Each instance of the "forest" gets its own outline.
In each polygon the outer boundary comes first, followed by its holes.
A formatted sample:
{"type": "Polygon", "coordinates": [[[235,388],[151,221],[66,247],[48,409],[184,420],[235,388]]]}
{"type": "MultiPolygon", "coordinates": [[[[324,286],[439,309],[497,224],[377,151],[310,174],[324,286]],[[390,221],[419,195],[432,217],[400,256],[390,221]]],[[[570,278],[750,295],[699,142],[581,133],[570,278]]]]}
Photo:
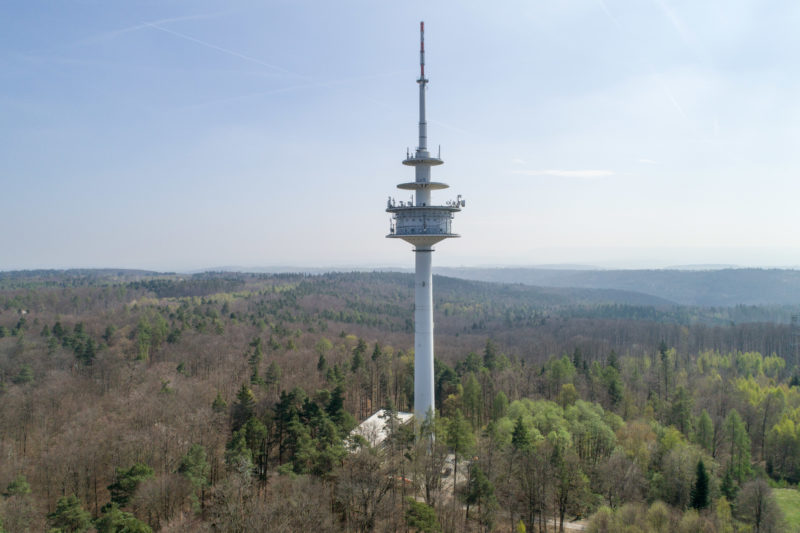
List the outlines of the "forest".
{"type": "Polygon", "coordinates": [[[0,272],[0,532],[302,531],[485,532],[800,532],[800,403],[799,332],[791,321],[800,304],[689,306],[630,290],[531,286],[434,277],[436,414],[430,420],[401,424],[398,414],[413,407],[413,275],[401,273],[258,274],[215,272],[190,275],[120,270],[0,272]],[[379,409],[385,409],[386,440],[375,446],[353,429],[379,409]]]}

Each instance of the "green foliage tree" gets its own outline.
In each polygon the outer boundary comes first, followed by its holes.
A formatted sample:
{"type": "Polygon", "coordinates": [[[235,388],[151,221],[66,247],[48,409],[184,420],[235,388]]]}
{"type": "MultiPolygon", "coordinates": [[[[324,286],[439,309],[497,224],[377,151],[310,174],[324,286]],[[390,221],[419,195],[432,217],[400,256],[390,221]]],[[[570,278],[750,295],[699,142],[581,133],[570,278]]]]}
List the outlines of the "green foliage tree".
{"type": "Polygon", "coordinates": [[[689,435],[692,427],[691,422],[691,411],[693,402],[690,396],[684,387],[679,386],[672,398],[671,407],[669,413],[669,423],[675,426],[685,435],[689,435]]]}
{"type": "Polygon", "coordinates": [[[194,493],[194,497],[199,504],[201,508],[204,507],[205,497],[205,489],[208,485],[209,481],[210,469],[205,448],[199,444],[193,444],[188,451],[182,458],[177,471],[187,479],[193,487],[194,493]]]}
{"type": "Polygon", "coordinates": [[[282,377],[282,369],[274,359],[270,363],[265,373],[264,382],[267,386],[272,387],[278,388],[282,377]]]}
{"type": "Polygon", "coordinates": [[[474,427],[480,427],[482,420],[482,401],[481,386],[474,374],[470,373],[467,378],[463,388],[462,401],[464,410],[467,418],[474,427]]]}
{"type": "Polygon", "coordinates": [[[19,371],[12,381],[16,384],[25,384],[30,383],[34,380],[34,376],[32,368],[29,364],[22,364],[19,371]]]}
{"type": "Polygon", "coordinates": [[[109,346],[116,331],[116,326],[111,324],[107,325],[102,336],[103,339],[109,346]]]}
{"type": "Polygon", "coordinates": [[[460,410],[456,410],[453,416],[449,421],[447,425],[446,438],[446,444],[452,451],[454,455],[453,484],[453,491],[454,503],[456,491],[459,459],[463,457],[472,450],[475,444],[475,438],[470,423],[463,415],[460,410]]]}
{"type": "Polygon", "coordinates": [[[710,453],[713,453],[714,449],[714,430],[713,421],[705,408],[702,412],[698,419],[697,419],[694,437],[694,441],[705,450],[710,453]]]}
{"type": "Polygon", "coordinates": [[[506,395],[503,391],[499,391],[495,396],[492,405],[491,420],[496,421],[502,418],[506,415],[508,408],[509,403],[506,395]]]}
{"type": "Polygon", "coordinates": [[[322,337],[315,345],[315,350],[319,356],[323,357],[327,354],[333,349],[333,345],[329,339],[322,337]]]}
{"type": "Polygon", "coordinates": [[[715,518],[718,529],[718,533],[734,533],[734,523],[730,504],[724,496],[715,501],[715,518]]]}
{"type": "Polygon", "coordinates": [[[497,369],[498,357],[498,352],[497,347],[495,343],[492,339],[487,339],[484,351],[483,360],[483,366],[491,371],[497,369]]]}
{"type": "Polygon", "coordinates": [[[618,369],[614,366],[608,365],[602,369],[601,377],[607,393],[609,403],[612,408],[617,406],[623,398],[624,392],[624,387],[618,369]]]}
{"type": "Polygon", "coordinates": [[[442,531],[435,509],[431,506],[422,502],[418,502],[412,498],[408,498],[407,502],[408,506],[405,513],[405,520],[408,527],[412,528],[421,533],[437,533],[442,531]]]}
{"type": "Polygon", "coordinates": [[[79,499],[73,494],[59,498],[54,512],[48,515],[48,520],[52,527],[49,533],[81,533],[86,531],[92,526],[91,515],[88,511],[84,510],[79,499]]]}
{"type": "Polygon", "coordinates": [[[469,469],[469,479],[467,489],[464,496],[464,500],[466,504],[466,516],[469,521],[470,507],[478,507],[477,521],[486,531],[491,531],[494,523],[494,517],[497,507],[497,500],[494,486],[485,474],[478,463],[471,463],[469,469]]]}
{"type": "Polygon", "coordinates": [[[107,487],[111,495],[111,502],[117,504],[121,507],[126,507],[133,497],[139,484],[143,481],[154,477],[154,470],[145,464],[140,463],[136,463],[127,469],[119,468],[116,469],[116,481],[107,487]]]}
{"type": "Polygon", "coordinates": [[[217,413],[221,413],[226,411],[228,406],[227,402],[223,398],[218,390],[216,397],[212,403],[212,410],[217,413]]]}
{"type": "Polygon", "coordinates": [[[351,368],[351,372],[355,373],[364,367],[365,361],[365,356],[367,349],[367,344],[363,339],[359,338],[356,347],[352,350],[351,368]]]}
{"type": "Polygon", "coordinates": [[[237,399],[233,406],[231,423],[233,432],[239,430],[253,416],[255,407],[255,397],[252,391],[243,383],[237,393],[237,399]]]}
{"type": "Polygon", "coordinates": [[[19,474],[10,482],[3,494],[4,496],[9,497],[21,495],[26,495],[31,493],[31,489],[29,484],[25,476],[21,474],[19,474]]]}
{"type": "Polygon", "coordinates": [[[544,370],[547,386],[547,397],[550,399],[555,399],[560,391],[563,384],[572,382],[576,373],[575,369],[570,358],[566,355],[559,358],[553,356],[545,365],[544,370]]]}
{"type": "MultiPolygon", "coordinates": [[[[750,456],[750,439],[745,424],[737,410],[732,409],[727,416],[723,424],[723,433],[727,445],[728,459],[726,469],[726,473],[737,485],[742,483],[749,475],[751,471],[750,456]]],[[[726,496],[733,496],[732,488],[723,484],[723,488],[727,490],[726,496]]]]}
{"type": "Polygon", "coordinates": [[[458,364],[456,369],[460,375],[463,375],[470,372],[474,373],[478,373],[484,366],[483,362],[481,358],[478,354],[474,352],[470,352],[465,359],[458,364]]]}
{"type": "Polygon", "coordinates": [[[0,498],[0,531],[3,531],[3,523],[7,530],[12,532],[21,531],[30,531],[31,522],[34,518],[36,513],[30,487],[25,476],[20,473],[10,482],[3,493],[4,498],[0,498]]]}
{"type": "Polygon", "coordinates": [[[137,359],[142,360],[149,360],[151,350],[153,337],[152,332],[152,327],[147,317],[142,316],[136,328],[135,335],[138,350],[137,359]]]}
{"type": "Polygon", "coordinates": [[[697,510],[705,509],[709,504],[709,477],[702,459],[697,462],[696,476],[694,485],[692,488],[690,506],[697,510]]]}
{"type": "Polygon", "coordinates": [[[785,411],[778,422],[773,426],[768,435],[767,444],[766,462],[767,470],[773,477],[786,480],[793,483],[800,481],[800,409],[791,409],[785,411]]]}
{"type": "Polygon", "coordinates": [[[252,452],[247,445],[246,437],[244,428],[234,432],[231,439],[227,444],[224,456],[225,464],[230,471],[235,472],[245,479],[249,478],[252,472],[253,464],[252,452]]]}
{"type": "Polygon", "coordinates": [[[98,533],[152,533],[150,526],[139,520],[132,514],[121,510],[116,503],[105,506],[101,515],[94,523],[96,529],[98,533]]]}
{"type": "Polygon", "coordinates": [[[553,480],[553,487],[554,497],[559,519],[559,531],[564,532],[564,521],[566,513],[570,511],[580,514],[579,510],[585,506],[586,495],[588,484],[588,479],[581,469],[579,458],[567,441],[552,443],[552,452],[550,458],[550,463],[553,480]]]}
{"type": "Polygon", "coordinates": [[[661,501],[657,501],[652,503],[646,512],[646,520],[647,524],[653,533],[669,533],[672,526],[673,526],[672,519],[669,507],[661,501]]]}
{"type": "Polygon", "coordinates": [[[248,359],[248,363],[251,368],[251,383],[260,383],[261,381],[259,374],[259,368],[260,364],[263,359],[263,345],[260,337],[256,337],[250,344],[250,346],[253,350],[248,359]]]}
{"type": "Polygon", "coordinates": [[[525,450],[531,445],[531,441],[528,430],[525,425],[521,416],[517,418],[513,430],[511,444],[515,450],[525,450]]]}

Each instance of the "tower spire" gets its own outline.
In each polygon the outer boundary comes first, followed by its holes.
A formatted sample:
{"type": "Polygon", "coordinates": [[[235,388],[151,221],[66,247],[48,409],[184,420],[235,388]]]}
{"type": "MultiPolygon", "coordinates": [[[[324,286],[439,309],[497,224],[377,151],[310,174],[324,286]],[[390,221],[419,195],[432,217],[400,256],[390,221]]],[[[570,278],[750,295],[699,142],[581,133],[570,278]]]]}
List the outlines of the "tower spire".
{"type": "Polygon", "coordinates": [[[424,38],[424,21],[420,21],[420,77],[418,81],[420,93],[419,96],[419,142],[417,152],[427,152],[427,134],[426,111],[426,104],[425,91],[428,81],[425,77],[424,69],[425,65],[424,38]]]}

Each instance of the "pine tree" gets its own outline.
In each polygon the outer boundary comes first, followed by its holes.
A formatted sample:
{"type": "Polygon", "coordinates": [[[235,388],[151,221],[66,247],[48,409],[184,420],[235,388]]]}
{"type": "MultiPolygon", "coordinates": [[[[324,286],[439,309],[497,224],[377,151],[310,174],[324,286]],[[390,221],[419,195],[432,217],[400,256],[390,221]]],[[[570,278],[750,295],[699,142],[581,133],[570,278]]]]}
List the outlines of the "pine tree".
{"type": "Polygon", "coordinates": [[[709,479],[702,459],[700,459],[697,464],[696,479],[691,492],[691,501],[690,506],[695,509],[700,510],[709,506],[709,479]]]}
{"type": "Polygon", "coordinates": [[[224,412],[227,408],[227,403],[222,397],[218,390],[216,397],[212,403],[212,410],[217,413],[224,412]]]}
{"type": "Polygon", "coordinates": [[[253,415],[255,404],[255,397],[252,391],[247,386],[243,384],[240,388],[237,394],[237,402],[233,405],[232,422],[232,429],[235,431],[242,427],[253,415]]]}
{"type": "Polygon", "coordinates": [[[140,482],[154,477],[154,470],[145,464],[137,463],[127,469],[116,468],[116,481],[107,487],[111,495],[111,501],[122,507],[126,506],[133,497],[140,482]]]}
{"type": "Polygon", "coordinates": [[[76,533],[87,531],[91,526],[91,516],[89,512],[84,510],[79,499],[73,493],[69,496],[63,496],[58,500],[55,511],[48,515],[48,520],[53,527],[52,531],[76,533]]]}
{"type": "Polygon", "coordinates": [[[7,486],[6,491],[2,494],[7,497],[11,497],[17,495],[26,495],[31,493],[30,485],[24,475],[20,474],[7,486]]]}
{"type": "Polygon", "coordinates": [[[417,531],[423,533],[431,533],[440,532],[442,529],[440,525],[434,508],[422,502],[418,502],[412,498],[408,498],[408,507],[405,514],[406,524],[417,531]]]}
{"type": "Polygon", "coordinates": [[[94,522],[98,533],[152,533],[152,529],[146,524],[140,521],[132,514],[127,512],[121,511],[115,502],[104,507],[103,514],[94,522]]]}
{"type": "Polygon", "coordinates": [[[496,344],[490,339],[488,339],[485,347],[483,361],[483,365],[490,370],[494,370],[496,367],[498,354],[496,344]]]}
{"type": "Polygon", "coordinates": [[[512,445],[515,450],[524,450],[530,446],[530,436],[523,422],[522,417],[518,417],[512,434],[512,445]]]}

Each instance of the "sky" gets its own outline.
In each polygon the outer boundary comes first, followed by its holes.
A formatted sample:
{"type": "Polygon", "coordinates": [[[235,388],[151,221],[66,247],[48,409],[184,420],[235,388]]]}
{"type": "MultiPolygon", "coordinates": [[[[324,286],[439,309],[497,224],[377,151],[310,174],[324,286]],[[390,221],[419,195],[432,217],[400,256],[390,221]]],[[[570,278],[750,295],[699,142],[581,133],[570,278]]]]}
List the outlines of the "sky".
{"type": "Polygon", "coordinates": [[[429,146],[440,148],[445,165],[433,168],[433,178],[452,187],[433,196],[442,203],[461,193],[467,204],[453,224],[462,237],[438,244],[433,264],[447,266],[595,265],[606,268],[666,267],[676,265],[800,266],[800,151],[800,3],[795,1],[685,0],[367,1],[47,1],[7,0],[0,9],[0,269],[103,267],[181,271],[220,267],[413,267],[411,245],[388,238],[387,197],[406,198],[396,185],[413,179],[413,169],[400,164],[408,148],[416,147],[419,20],[425,20],[429,146]]]}

